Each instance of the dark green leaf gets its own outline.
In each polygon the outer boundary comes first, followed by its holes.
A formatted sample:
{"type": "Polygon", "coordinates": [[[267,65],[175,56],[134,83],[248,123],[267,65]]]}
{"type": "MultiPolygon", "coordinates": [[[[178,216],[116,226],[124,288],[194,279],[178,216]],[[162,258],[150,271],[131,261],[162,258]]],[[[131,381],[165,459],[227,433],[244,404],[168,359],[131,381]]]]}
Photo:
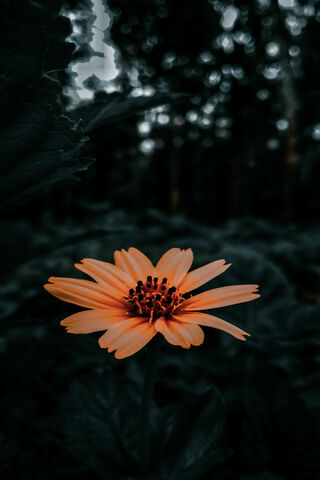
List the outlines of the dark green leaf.
{"type": "Polygon", "coordinates": [[[92,372],[89,376],[83,376],[73,384],[70,393],[64,400],[62,406],[64,411],[67,404],[68,406],[63,424],[68,440],[66,446],[80,461],[89,466],[102,478],[128,478],[137,468],[136,455],[137,439],[136,435],[139,404],[139,397],[134,383],[126,378],[111,374],[97,374],[92,372]]]}
{"type": "Polygon", "coordinates": [[[72,112],[72,119],[77,120],[82,119],[84,126],[84,131],[89,132],[100,126],[109,124],[137,114],[154,107],[161,105],[175,102],[186,97],[186,94],[176,93],[157,93],[152,96],[128,97],[120,93],[106,94],[99,92],[95,97],[95,101],[79,107],[72,112]]]}
{"type": "Polygon", "coordinates": [[[263,364],[252,357],[248,362],[243,393],[244,402],[243,423],[243,435],[241,439],[240,456],[243,463],[250,469],[254,471],[258,468],[268,470],[271,460],[277,467],[277,473],[285,475],[289,464],[295,472],[302,476],[296,478],[309,478],[307,472],[316,471],[318,462],[317,449],[317,425],[312,423],[312,413],[306,409],[299,397],[293,394],[287,384],[274,368],[267,364],[263,364]]]}
{"type": "Polygon", "coordinates": [[[64,41],[70,32],[69,21],[59,15],[60,5],[50,6],[36,2],[25,2],[20,0],[13,4],[8,2],[2,16],[2,25],[0,37],[0,62],[1,66],[0,85],[1,111],[0,130],[0,153],[1,157],[0,170],[0,210],[6,210],[50,189],[76,180],[74,174],[86,168],[91,162],[87,159],[79,159],[79,152],[84,139],[74,123],[64,115],[59,100],[62,90],[56,73],[48,77],[48,72],[56,72],[65,68],[71,60],[73,45],[64,41]]]}
{"type": "Polygon", "coordinates": [[[210,468],[226,459],[231,453],[230,449],[226,449],[221,442],[221,436],[223,431],[224,421],[221,396],[215,389],[211,388],[199,395],[190,395],[175,405],[170,405],[161,411],[160,420],[161,426],[160,430],[162,447],[158,448],[160,478],[186,480],[197,479],[210,468]]]}

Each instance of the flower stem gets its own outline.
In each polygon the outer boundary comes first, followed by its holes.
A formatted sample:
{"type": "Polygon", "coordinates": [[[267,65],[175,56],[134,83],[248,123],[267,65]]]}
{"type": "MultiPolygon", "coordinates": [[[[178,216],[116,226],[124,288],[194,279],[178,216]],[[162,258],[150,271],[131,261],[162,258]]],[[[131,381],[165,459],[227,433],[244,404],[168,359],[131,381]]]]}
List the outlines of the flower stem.
{"type": "Polygon", "coordinates": [[[150,345],[147,361],[147,366],[144,379],[142,402],[141,407],[141,416],[140,433],[139,444],[140,450],[141,472],[143,478],[148,479],[149,467],[150,425],[150,421],[151,407],[156,375],[159,352],[160,349],[161,339],[159,335],[157,335],[154,340],[153,344],[150,345]]]}

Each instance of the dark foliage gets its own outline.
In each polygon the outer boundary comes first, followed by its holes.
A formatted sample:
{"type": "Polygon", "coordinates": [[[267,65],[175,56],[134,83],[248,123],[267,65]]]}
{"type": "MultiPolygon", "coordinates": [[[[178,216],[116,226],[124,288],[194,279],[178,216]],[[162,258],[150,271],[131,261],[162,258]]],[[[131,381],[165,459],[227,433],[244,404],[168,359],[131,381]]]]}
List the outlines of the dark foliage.
{"type": "Polygon", "coordinates": [[[319,263],[319,231],[282,227],[256,220],[232,221],[216,229],[193,223],[182,217],[169,218],[153,211],[137,221],[121,211],[106,210],[105,214],[95,213],[81,225],[62,226],[45,224],[34,231],[25,225],[23,243],[28,246],[25,261],[10,262],[3,272],[5,283],[1,293],[3,335],[2,340],[2,384],[6,393],[2,397],[1,411],[6,413],[2,423],[3,471],[11,478],[25,478],[34,462],[42,461],[39,477],[48,471],[49,478],[140,478],[137,445],[142,387],[146,356],[153,343],[129,360],[118,361],[97,346],[96,335],[67,335],[59,325],[59,320],[77,309],[40,293],[48,275],[75,276],[73,262],[85,256],[112,260],[112,252],[119,246],[136,245],[155,259],[171,245],[194,248],[197,266],[216,258],[225,258],[234,265],[220,278],[212,282],[212,286],[254,281],[261,284],[262,298],[255,304],[229,307],[219,314],[224,318],[244,328],[253,335],[245,344],[217,331],[206,329],[206,340],[204,346],[186,351],[163,342],[152,413],[152,478],[216,479],[314,479],[318,475],[319,415],[319,306],[306,303],[306,296],[317,288],[317,278],[312,276],[313,266],[319,263]]]}
{"type": "Polygon", "coordinates": [[[54,5],[41,4],[37,2],[26,2],[22,0],[17,2],[6,2],[2,17],[0,57],[1,67],[0,87],[1,99],[0,152],[1,156],[0,207],[3,210],[11,208],[54,187],[75,181],[75,172],[83,170],[92,162],[87,159],[79,159],[80,149],[84,140],[80,131],[76,130],[76,125],[64,115],[58,100],[62,90],[55,73],[66,68],[71,59],[73,45],[64,41],[70,32],[70,24],[68,20],[59,16],[59,4],[54,5]]]}
{"type": "Polygon", "coordinates": [[[187,95],[179,94],[158,94],[151,97],[143,97],[134,98],[115,93],[113,94],[106,94],[101,92],[95,96],[94,101],[86,105],[77,108],[73,110],[71,116],[76,120],[82,120],[84,127],[84,131],[88,133],[102,126],[105,126],[113,122],[123,120],[123,119],[137,114],[153,107],[176,101],[185,97],[187,95]]]}

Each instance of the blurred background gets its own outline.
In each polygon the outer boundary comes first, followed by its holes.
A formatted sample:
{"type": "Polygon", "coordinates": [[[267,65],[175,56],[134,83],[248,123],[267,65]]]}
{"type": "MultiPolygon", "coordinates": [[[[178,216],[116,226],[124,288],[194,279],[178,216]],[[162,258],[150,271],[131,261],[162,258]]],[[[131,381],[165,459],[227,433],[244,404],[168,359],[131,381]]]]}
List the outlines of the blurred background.
{"type": "Polygon", "coordinates": [[[320,129],[318,83],[319,72],[318,51],[320,17],[317,1],[261,0],[239,4],[229,1],[203,1],[195,8],[193,2],[180,3],[160,1],[96,1],[65,3],[63,13],[72,22],[72,33],[68,38],[77,45],[74,57],[65,71],[56,74],[63,87],[63,103],[81,119],[79,104],[113,92],[121,92],[133,99],[158,93],[186,94],[185,98],[172,104],[160,105],[118,123],[116,129],[103,124],[90,126],[90,140],[84,148],[97,161],[82,177],[81,185],[59,192],[59,201],[55,192],[47,197],[43,208],[32,209],[32,219],[51,212],[61,220],[81,214],[81,204],[109,202],[111,206],[139,212],[148,208],[156,208],[167,213],[183,213],[194,219],[213,224],[231,218],[248,215],[280,221],[312,222],[319,214],[319,198],[317,194],[319,174],[320,129]]]}
{"type": "Polygon", "coordinates": [[[193,248],[196,267],[222,257],[234,265],[208,287],[259,282],[263,296],[257,302],[224,309],[219,315],[253,334],[245,344],[223,333],[206,329],[205,346],[186,351],[163,344],[152,416],[152,442],[162,447],[152,449],[152,479],[283,480],[319,478],[320,404],[319,350],[320,256],[319,200],[320,108],[319,81],[320,0],[185,1],[153,0],[80,0],[39,2],[18,0],[16,7],[5,0],[0,47],[1,127],[0,131],[1,173],[1,329],[0,342],[3,422],[0,431],[0,473],[7,479],[140,479],[135,420],[138,411],[147,351],[152,344],[130,360],[118,361],[97,346],[97,336],[67,335],[58,322],[78,309],[48,296],[41,288],[49,276],[79,277],[72,264],[85,256],[113,262],[113,250],[136,246],[156,261],[168,247],[193,248]],[[198,418],[185,433],[190,418],[198,418]]]}

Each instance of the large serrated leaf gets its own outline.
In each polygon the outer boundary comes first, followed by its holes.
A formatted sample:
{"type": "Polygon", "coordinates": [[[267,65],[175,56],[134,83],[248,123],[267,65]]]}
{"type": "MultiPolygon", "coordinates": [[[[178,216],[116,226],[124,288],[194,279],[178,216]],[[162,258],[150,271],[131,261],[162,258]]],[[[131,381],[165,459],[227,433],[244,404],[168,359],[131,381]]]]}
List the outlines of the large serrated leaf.
{"type": "Polygon", "coordinates": [[[136,456],[137,434],[137,420],[139,413],[139,396],[134,382],[127,379],[111,373],[103,374],[92,373],[89,375],[83,376],[72,384],[69,395],[65,399],[62,405],[65,412],[63,424],[67,439],[65,446],[80,462],[89,466],[100,478],[117,479],[127,479],[132,473],[138,471],[136,456]]]}
{"type": "Polygon", "coordinates": [[[224,426],[224,418],[222,410],[222,400],[220,395],[215,389],[209,388],[202,394],[189,395],[176,404],[165,408],[160,416],[162,428],[161,437],[161,446],[157,450],[159,466],[159,472],[157,478],[188,480],[198,479],[213,466],[222,462],[232,453],[230,449],[225,448],[221,441],[221,437],[224,426]]]}
{"type": "Polygon", "coordinates": [[[58,100],[62,90],[60,84],[47,74],[64,69],[71,60],[73,45],[64,41],[71,31],[68,19],[59,16],[59,5],[20,1],[14,2],[6,2],[2,15],[2,27],[0,37],[0,62],[1,66],[0,79],[1,114],[0,127],[0,210],[5,210],[16,206],[25,201],[50,189],[73,181],[77,178],[74,174],[86,168],[92,161],[79,158],[79,152],[84,140],[82,134],[76,127],[75,123],[65,116],[58,100]]]}

